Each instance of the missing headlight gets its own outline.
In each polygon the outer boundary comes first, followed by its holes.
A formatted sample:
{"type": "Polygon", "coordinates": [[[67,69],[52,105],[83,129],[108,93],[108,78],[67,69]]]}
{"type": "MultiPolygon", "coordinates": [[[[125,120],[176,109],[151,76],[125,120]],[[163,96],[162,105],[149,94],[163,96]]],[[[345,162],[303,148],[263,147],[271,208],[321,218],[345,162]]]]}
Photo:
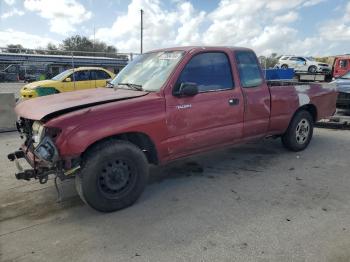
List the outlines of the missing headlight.
{"type": "Polygon", "coordinates": [[[37,146],[34,151],[37,156],[42,159],[49,162],[53,162],[57,161],[59,156],[56,147],[51,139],[52,138],[50,138],[46,136],[42,140],[37,146]]]}

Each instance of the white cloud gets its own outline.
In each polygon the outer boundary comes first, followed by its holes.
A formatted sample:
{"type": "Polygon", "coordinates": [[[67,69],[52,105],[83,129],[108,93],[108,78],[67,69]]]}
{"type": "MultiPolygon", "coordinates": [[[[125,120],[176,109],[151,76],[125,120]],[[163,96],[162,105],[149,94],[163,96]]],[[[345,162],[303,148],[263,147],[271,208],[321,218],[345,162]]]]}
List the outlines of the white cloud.
{"type": "Polygon", "coordinates": [[[20,10],[19,10],[16,8],[13,9],[7,12],[2,14],[0,17],[0,18],[4,20],[5,19],[15,16],[22,16],[24,15],[24,11],[20,10]]]}
{"type": "Polygon", "coordinates": [[[110,28],[101,28],[96,31],[96,37],[111,44],[116,45],[120,51],[139,51],[140,41],[140,9],[144,9],[144,49],[148,50],[160,47],[170,46],[176,44],[192,44],[200,41],[199,27],[205,16],[205,12],[197,12],[189,2],[183,2],[177,3],[176,10],[166,10],[158,0],[134,0],[129,4],[127,13],[118,17],[110,28]]]}
{"type": "MultiPolygon", "coordinates": [[[[216,8],[210,13],[195,9],[193,5],[187,0],[174,1],[175,5],[174,9],[166,9],[159,0],[132,0],[128,7],[128,12],[118,16],[111,26],[97,29],[96,37],[116,46],[121,51],[139,51],[140,41],[140,8],[144,9],[144,50],[149,50],[157,48],[178,45],[231,45],[253,47],[259,54],[266,54],[270,52],[292,52],[290,47],[295,42],[303,42],[299,38],[299,32],[288,24],[300,19],[298,11],[306,6],[316,5],[325,0],[296,0],[292,1],[270,0],[221,0],[216,8]]],[[[310,37],[310,42],[315,39],[310,37]]]]}
{"type": "Polygon", "coordinates": [[[15,4],[15,0],[4,0],[4,1],[7,5],[11,5],[10,6],[15,4]]]}
{"type": "Polygon", "coordinates": [[[50,31],[56,33],[63,35],[76,31],[76,26],[90,19],[93,14],[91,12],[86,10],[84,6],[75,0],[54,0],[56,1],[48,0],[24,0],[24,6],[27,10],[38,13],[41,17],[49,20],[50,31]]]}
{"type": "Polygon", "coordinates": [[[350,40],[350,1],[346,6],[344,15],[338,19],[327,21],[320,29],[320,36],[325,39],[331,41],[345,41],[349,42],[350,40]]]}
{"type": "Polygon", "coordinates": [[[302,5],[306,7],[313,6],[326,1],[327,0],[310,0],[308,1],[307,1],[302,5]]]}
{"type": "Polygon", "coordinates": [[[2,46],[5,46],[11,44],[20,44],[23,46],[27,48],[37,48],[40,46],[45,46],[49,43],[52,43],[57,44],[57,41],[54,40],[48,37],[30,34],[26,33],[27,32],[18,31],[11,29],[6,29],[8,30],[0,31],[0,42],[2,46]]]}
{"type": "Polygon", "coordinates": [[[298,13],[294,11],[291,11],[283,15],[277,16],[274,18],[273,22],[278,24],[279,23],[283,23],[285,24],[293,22],[299,19],[299,15],[298,13]]]}
{"type": "MultiPolygon", "coordinates": [[[[313,34],[305,38],[301,34],[292,23],[303,18],[300,13],[301,9],[319,4],[325,0],[296,0],[292,1],[270,0],[221,0],[217,6],[210,12],[196,9],[188,0],[173,0],[171,9],[160,0],[131,0],[126,12],[121,12],[112,24],[101,28],[96,28],[96,39],[115,45],[122,52],[140,52],[140,9],[144,9],[144,51],[177,45],[213,45],[244,46],[253,48],[259,54],[268,55],[273,52],[280,53],[314,55],[334,53],[338,50],[346,50],[350,37],[350,3],[348,3],[344,12],[337,21],[323,20],[323,25],[319,31],[315,30],[313,34]]],[[[49,21],[51,31],[65,35],[76,30],[79,25],[80,32],[87,32],[86,27],[80,23],[91,18],[92,14],[76,0],[56,0],[54,6],[52,0],[25,0],[24,5],[26,9],[36,13],[49,21]]],[[[31,45],[36,42],[37,36],[22,35],[30,39],[31,45]]],[[[43,46],[40,42],[38,45],[43,46]]]]}

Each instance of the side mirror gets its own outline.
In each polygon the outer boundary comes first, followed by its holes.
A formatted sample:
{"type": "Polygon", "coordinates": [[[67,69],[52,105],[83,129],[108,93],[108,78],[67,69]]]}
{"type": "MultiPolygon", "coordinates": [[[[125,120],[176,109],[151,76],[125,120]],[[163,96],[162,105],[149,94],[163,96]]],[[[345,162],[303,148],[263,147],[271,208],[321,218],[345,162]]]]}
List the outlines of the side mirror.
{"type": "Polygon", "coordinates": [[[305,60],[304,63],[305,66],[307,64],[305,60]]]}
{"type": "Polygon", "coordinates": [[[65,82],[71,82],[71,78],[69,77],[65,79],[65,82]]]}
{"type": "Polygon", "coordinates": [[[175,95],[178,96],[194,96],[199,93],[198,88],[198,87],[196,83],[188,82],[182,82],[178,91],[175,95]]]}

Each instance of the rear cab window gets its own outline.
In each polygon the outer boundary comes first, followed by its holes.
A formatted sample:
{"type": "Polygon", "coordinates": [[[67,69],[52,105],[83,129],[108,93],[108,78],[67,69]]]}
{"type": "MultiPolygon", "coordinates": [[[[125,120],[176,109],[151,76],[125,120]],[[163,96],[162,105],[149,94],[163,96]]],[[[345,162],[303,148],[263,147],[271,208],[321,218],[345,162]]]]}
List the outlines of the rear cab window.
{"type": "Polygon", "coordinates": [[[179,78],[177,82],[176,89],[184,82],[189,82],[197,84],[199,92],[205,92],[225,90],[234,88],[234,84],[232,75],[230,62],[227,55],[222,52],[208,52],[195,55],[186,65],[181,73],[179,78]]]}
{"type": "Polygon", "coordinates": [[[235,54],[241,84],[243,88],[252,88],[260,86],[263,82],[263,79],[260,71],[260,67],[257,59],[255,55],[252,51],[236,51],[235,54]]]}

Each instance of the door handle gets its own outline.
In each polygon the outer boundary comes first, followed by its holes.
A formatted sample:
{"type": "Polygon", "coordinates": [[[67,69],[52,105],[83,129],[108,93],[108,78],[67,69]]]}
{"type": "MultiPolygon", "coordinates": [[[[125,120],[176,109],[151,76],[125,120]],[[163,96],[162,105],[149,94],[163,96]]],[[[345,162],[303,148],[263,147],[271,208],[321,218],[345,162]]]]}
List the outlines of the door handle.
{"type": "Polygon", "coordinates": [[[237,98],[230,98],[228,101],[228,102],[230,106],[234,106],[239,104],[239,99],[237,98]]]}

